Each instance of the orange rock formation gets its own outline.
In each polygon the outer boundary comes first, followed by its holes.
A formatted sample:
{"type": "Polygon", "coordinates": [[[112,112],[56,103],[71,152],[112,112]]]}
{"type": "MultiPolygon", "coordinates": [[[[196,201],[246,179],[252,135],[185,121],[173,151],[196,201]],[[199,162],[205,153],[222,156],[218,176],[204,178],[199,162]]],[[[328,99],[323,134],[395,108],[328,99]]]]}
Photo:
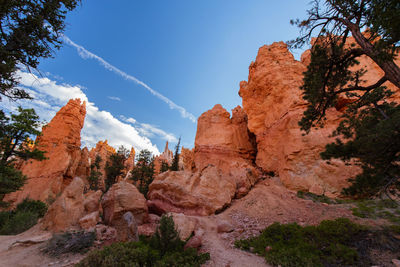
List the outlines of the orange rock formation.
{"type": "Polygon", "coordinates": [[[60,109],[48,125],[44,126],[42,131],[42,135],[38,137],[38,149],[46,151],[45,156],[49,159],[42,161],[31,160],[22,165],[21,170],[28,178],[27,182],[21,190],[10,194],[5,197],[6,201],[13,201],[15,205],[27,197],[34,199],[44,201],[56,197],[75,176],[77,170],[80,165],[82,152],[80,148],[81,144],[80,133],[83,127],[86,110],[86,102],[81,103],[80,99],[71,99],[64,107],[60,109]]]}
{"type": "MultiPolygon", "coordinates": [[[[257,151],[256,164],[265,171],[274,171],[288,188],[296,190],[307,190],[319,194],[338,195],[343,187],[347,186],[347,179],[358,172],[358,168],[351,166],[346,166],[341,160],[334,160],[329,164],[322,160],[319,154],[325,149],[325,145],[333,140],[329,136],[339,123],[340,112],[333,108],[327,111],[327,119],[325,128],[311,131],[309,135],[304,135],[297,124],[306,108],[299,89],[306,66],[301,61],[296,61],[283,42],[279,42],[268,46],[264,46],[260,48],[255,62],[250,63],[248,81],[241,81],[239,94],[243,101],[243,107],[248,117],[248,129],[255,134],[257,143],[257,151]]],[[[307,58],[303,56],[303,62],[307,62],[307,58]]]]}

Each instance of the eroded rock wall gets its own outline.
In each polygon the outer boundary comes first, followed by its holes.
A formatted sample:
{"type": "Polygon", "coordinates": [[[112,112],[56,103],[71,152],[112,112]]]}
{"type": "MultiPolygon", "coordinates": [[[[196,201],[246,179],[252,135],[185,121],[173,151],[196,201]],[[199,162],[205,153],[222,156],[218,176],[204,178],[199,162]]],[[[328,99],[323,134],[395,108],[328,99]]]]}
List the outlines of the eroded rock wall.
{"type": "Polygon", "coordinates": [[[38,149],[45,151],[47,159],[42,161],[30,160],[21,166],[21,170],[28,178],[27,182],[21,190],[10,194],[5,197],[5,200],[17,203],[28,197],[32,199],[44,201],[51,199],[55,199],[72,180],[75,176],[81,161],[82,154],[85,154],[80,150],[81,143],[80,132],[83,127],[86,110],[86,102],[81,103],[80,99],[71,99],[66,105],[59,110],[55,116],[42,130],[42,135],[38,137],[38,149]]]}

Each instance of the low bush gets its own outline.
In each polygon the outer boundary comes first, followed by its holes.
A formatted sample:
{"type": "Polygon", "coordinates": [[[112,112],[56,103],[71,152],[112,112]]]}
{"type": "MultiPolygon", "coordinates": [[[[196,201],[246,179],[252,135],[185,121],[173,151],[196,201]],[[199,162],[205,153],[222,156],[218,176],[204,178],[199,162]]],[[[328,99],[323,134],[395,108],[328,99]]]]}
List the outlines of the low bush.
{"type": "Polygon", "coordinates": [[[38,219],[38,215],[36,213],[28,211],[21,211],[14,214],[10,213],[10,217],[5,221],[0,230],[0,235],[14,235],[18,234],[27,230],[36,224],[38,219]]]}
{"type": "Polygon", "coordinates": [[[363,200],[356,202],[356,207],[352,209],[353,215],[359,217],[364,218],[379,219],[377,218],[385,219],[394,224],[400,225],[400,204],[395,201],[388,199],[381,200],[380,198],[375,200],[363,200]]]}
{"type": "Polygon", "coordinates": [[[4,211],[0,212],[0,235],[13,235],[18,234],[27,230],[36,224],[38,219],[44,216],[47,211],[47,207],[46,204],[38,200],[24,199],[14,210],[10,211],[4,211]]]}
{"type": "Polygon", "coordinates": [[[48,254],[52,256],[58,256],[62,254],[69,253],[86,253],[91,246],[92,246],[94,242],[96,237],[94,232],[76,231],[78,232],[67,232],[59,234],[55,234],[48,242],[45,247],[43,251],[48,254]]]}
{"type": "Polygon", "coordinates": [[[20,203],[18,204],[15,210],[16,213],[21,212],[32,212],[37,214],[39,218],[43,217],[46,214],[47,210],[47,205],[41,201],[37,200],[25,199],[20,203]]]}
{"type": "Polygon", "coordinates": [[[264,256],[267,262],[272,265],[291,266],[347,266],[351,265],[362,266],[370,266],[373,262],[369,253],[371,249],[377,249],[381,251],[390,251],[394,253],[398,253],[400,248],[400,241],[393,237],[391,232],[381,230],[377,231],[372,231],[363,226],[353,223],[349,219],[340,218],[332,221],[322,221],[320,225],[301,227],[295,223],[282,225],[284,224],[275,223],[265,229],[259,236],[243,240],[238,240],[234,243],[236,247],[264,256]]]}
{"type": "Polygon", "coordinates": [[[330,204],[337,204],[339,203],[335,200],[328,197],[324,195],[319,195],[309,192],[302,191],[298,191],[297,193],[297,197],[304,199],[312,200],[314,202],[318,202],[330,204]]]}
{"type": "Polygon", "coordinates": [[[141,236],[139,242],[116,243],[99,250],[90,252],[88,256],[77,265],[77,267],[95,267],[118,266],[155,266],[159,267],[166,266],[200,266],[209,259],[209,253],[198,254],[196,249],[190,248],[184,249],[185,242],[179,239],[178,235],[173,222],[172,217],[163,216],[160,221],[160,225],[155,233],[152,237],[148,238],[141,236]]]}

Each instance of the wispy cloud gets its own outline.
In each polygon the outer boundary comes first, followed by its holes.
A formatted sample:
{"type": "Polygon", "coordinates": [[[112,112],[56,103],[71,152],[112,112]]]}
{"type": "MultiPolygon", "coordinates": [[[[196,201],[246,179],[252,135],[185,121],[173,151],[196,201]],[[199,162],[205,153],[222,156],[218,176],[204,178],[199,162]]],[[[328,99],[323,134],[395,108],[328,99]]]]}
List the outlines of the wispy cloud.
{"type": "MultiPolygon", "coordinates": [[[[116,147],[123,145],[129,148],[133,146],[137,151],[144,149],[150,150],[153,154],[158,155],[159,151],[149,138],[133,125],[124,122],[114,117],[110,112],[99,109],[94,103],[90,102],[80,86],[76,85],[62,84],[48,78],[41,78],[33,74],[19,71],[17,74],[20,79],[21,86],[29,92],[35,98],[32,100],[22,100],[17,103],[27,108],[34,108],[42,120],[50,121],[57,111],[72,98],[79,98],[83,101],[86,101],[86,116],[84,126],[81,133],[82,140],[82,144],[90,148],[95,146],[98,141],[107,139],[110,145],[116,147]]],[[[18,105],[14,102],[4,98],[4,101],[0,102],[3,108],[10,111],[15,111],[18,105]]]]}
{"type": "Polygon", "coordinates": [[[120,116],[121,120],[122,120],[131,124],[143,135],[149,138],[157,137],[172,143],[177,142],[178,140],[174,134],[166,132],[163,130],[154,125],[143,123],[138,122],[133,118],[130,117],[128,118],[122,115],[120,116]]]}
{"type": "Polygon", "coordinates": [[[64,42],[73,47],[77,49],[79,56],[84,59],[94,59],[100,63],[104,67],[108,70],[115,73],[123,78],[138,84],[146,89],[152,94],[164,102],[168,104],[170,108],[178,110],[183,118],[188,118],[193,122],[197,121],[196,120],[195,116],[189,112],[183,107],[176,104],[171,100],[160,93],[153,89],[145,83],[133,76],[128,74],[109,63],[99,56],[89,51],[82,46],[77,44],[70,39],[64,35],[63,38],[64,42]]]}
{"type": "Polygon", "coordinates": [[[114,96],[108,96],[109,99],[116,101],[120,101],[122,100],[118,97],[114,96]]]}

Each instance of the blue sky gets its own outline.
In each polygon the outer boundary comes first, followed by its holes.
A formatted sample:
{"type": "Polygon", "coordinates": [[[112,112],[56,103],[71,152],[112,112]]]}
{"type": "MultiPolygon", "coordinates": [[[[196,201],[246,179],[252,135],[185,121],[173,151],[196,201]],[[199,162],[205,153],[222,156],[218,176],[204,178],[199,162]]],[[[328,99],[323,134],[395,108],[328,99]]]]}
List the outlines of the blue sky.
{"type": "MultiPolygon", "coordinates": [[[[82,135],[83,145],[93,146],[96,141],[107,138],[112,145],[123,144],[127,146],[133,145],[137,150],[148,148],[156,153],[164,148],[165,141],[170,140],[172,149],[180,135],[184,147],[193,147],[197,124],[191,120],[190,113],[196,118],[219,102],[229,111],[242,103],[238,93],[240,80],[247,80],[249,63],[254,60],[260,46],[277,41],[294,39],[298,34],[298,29],[288,22],[293,18],[304,18],[309,0],[285,0],[281,1],[259,0],[203,0],[199,1],[175,0],[151,0],[147,1],[125,0],[114,1],[98,0],[83,0],[81,6],[67,15],[66,40],[71,39],[50,59],[42,60],[39,68],[41,75],[34,76],[35,84],[23,72],[22,86],[28,88],[37,96],[36,101],[24,101],[23,105],[35,107],[43,118],[49,120],[59,107],[66,103],[68,97],[80,96],[91,103],[91,110],[82,135]],[[109,65],[101,64],[100,60],[105,60],[109,65]],[[144,83],[139,85],[134,78],[144,83]],[[158,92],[152,94],[148,88],[158,92]],[[65,93],[70,88],[73,93],[65,93]]],[[[0,105],[11,110],[14,104],[3,101],[0,105]]]]}

